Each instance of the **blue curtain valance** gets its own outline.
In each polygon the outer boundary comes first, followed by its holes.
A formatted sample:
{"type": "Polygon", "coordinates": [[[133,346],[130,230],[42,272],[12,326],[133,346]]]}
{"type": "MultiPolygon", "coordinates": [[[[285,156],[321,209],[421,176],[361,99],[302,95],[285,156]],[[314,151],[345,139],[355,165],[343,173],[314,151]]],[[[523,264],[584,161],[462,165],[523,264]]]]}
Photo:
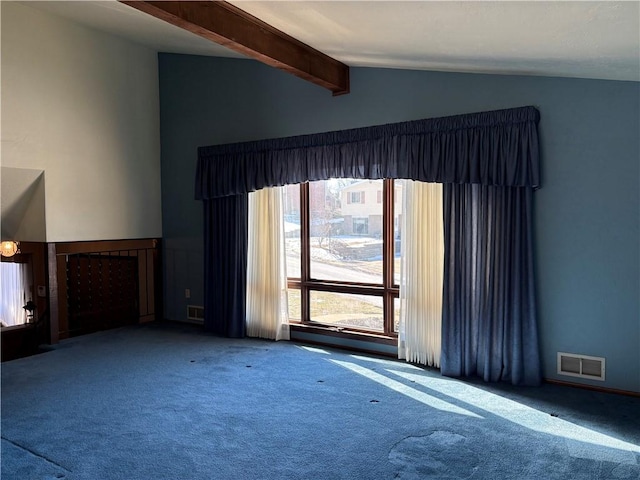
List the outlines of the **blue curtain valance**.
{"type": "Polygon", "coordinates": [[[366,179],[393,178],[442,183],[539,187],[538,111],[534,106],[421,120],[307,135],[204,147],[199,147],[195,191],[196,200],[204,200],[245,193],[268,187],[334,178],[359,178],[366,179]]]}

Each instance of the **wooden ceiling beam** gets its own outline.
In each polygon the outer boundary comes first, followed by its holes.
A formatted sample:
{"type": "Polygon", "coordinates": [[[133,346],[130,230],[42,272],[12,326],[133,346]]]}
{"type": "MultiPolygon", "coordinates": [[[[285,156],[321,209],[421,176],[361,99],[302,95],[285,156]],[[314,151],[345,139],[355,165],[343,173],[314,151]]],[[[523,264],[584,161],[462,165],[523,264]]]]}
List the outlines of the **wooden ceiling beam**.
{"type": "Polygon", "coordinates": [[[318,51],[225,1],[139,1],[120,0],[120,2],[252,58],[290,73],[332,91],[334,96],[349,93],[349,67],[323,53],[318,51]]]}

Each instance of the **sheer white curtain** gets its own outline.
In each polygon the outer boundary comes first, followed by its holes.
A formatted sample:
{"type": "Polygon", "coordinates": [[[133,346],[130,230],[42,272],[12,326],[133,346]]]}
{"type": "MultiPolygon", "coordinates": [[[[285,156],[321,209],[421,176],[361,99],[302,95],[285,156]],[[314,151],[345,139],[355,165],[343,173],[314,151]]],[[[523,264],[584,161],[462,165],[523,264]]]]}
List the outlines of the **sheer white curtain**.
{"type": "Polygon", "coordinates": [[[26,311],[22,308],[30,298],[29,291],[29,285],[28,264],[5,262],[0,262],[0,322],[5,326],[24,324],[26,320],[26,311]]]}
{"type": "Polygon", "coordinates": [[[261,189],[249,194],[248,217],[247,297],[246,322],[248,336],[279,340],[289,340],[287,292],[286,260],[285,255],[283,209],[282,205],[283,187],[261,189]]]}
{"type": "Polygon", "coordinates": [[[441,184],[404,180],[403,184],[403,194],[401,232],[401,270],[400,293],[400,313],[398,357],[407,361],[436,367],[440,367],[441,341],[441,327],[444,257],[443,209],[441,184]]]}

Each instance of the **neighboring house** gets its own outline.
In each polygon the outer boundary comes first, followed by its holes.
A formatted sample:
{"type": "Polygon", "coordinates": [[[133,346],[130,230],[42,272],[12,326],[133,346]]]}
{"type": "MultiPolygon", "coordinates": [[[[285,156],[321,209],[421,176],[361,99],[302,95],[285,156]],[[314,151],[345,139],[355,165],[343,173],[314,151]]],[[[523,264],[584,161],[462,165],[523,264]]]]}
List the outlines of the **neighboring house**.
{"type": "MultiPolygon", "coordinates": [[[[383,180],[360,180],[340,189],[341,214],[344,218],[343,233],[347,235],[359,235],[377,237],[382,237],[383,193],[383,180]]],[[[399,235],[402,206],[402,183],[396,180],[394,198],[394,230],[395,236],[399,235]]]]}

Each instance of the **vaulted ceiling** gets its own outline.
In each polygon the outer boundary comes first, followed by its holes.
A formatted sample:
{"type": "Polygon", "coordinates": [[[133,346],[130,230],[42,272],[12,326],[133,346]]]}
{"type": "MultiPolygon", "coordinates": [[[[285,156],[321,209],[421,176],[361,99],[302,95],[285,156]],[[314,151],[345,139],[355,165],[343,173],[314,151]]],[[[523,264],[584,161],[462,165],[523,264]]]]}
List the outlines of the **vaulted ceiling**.
{"type": "MultiPolygon", "coordinates": [[[[478,1],[235,1],[230,3],[317,50],[351,67],[373,67],[503,74],[534,75],[640,81],[640,1],[615,2],[533,1],[526,2],[478,1]]],[[[29,6],[49,11],[81,23],[131,40],[163,52],[242,58],[242,54],[116,1],[46,1],[26,2],[29,6]]]]}

